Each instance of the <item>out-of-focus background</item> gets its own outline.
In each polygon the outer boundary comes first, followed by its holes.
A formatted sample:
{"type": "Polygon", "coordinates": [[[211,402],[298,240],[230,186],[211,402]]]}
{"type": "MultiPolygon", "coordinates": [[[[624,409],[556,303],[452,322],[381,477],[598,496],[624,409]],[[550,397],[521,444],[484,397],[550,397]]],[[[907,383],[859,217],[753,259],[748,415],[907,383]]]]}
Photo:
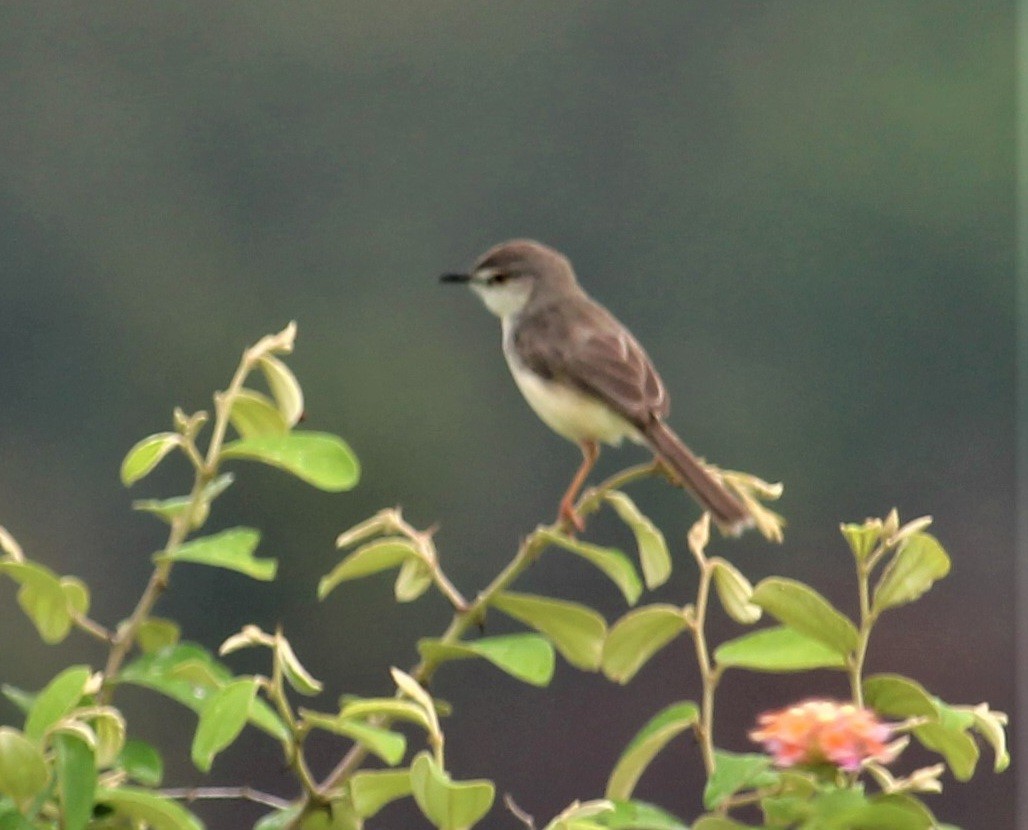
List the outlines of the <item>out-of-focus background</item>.
{"type": "MultiPolygon", "coordinates": [[[[438,597],[396,608],[388,579],[344,586],[319,605],[315,581],[335,562],[334,534],[383,506],[401,504],[415,525],[442,524],[437,537],[448,573],[467,594],[486,584],[531,527],[550,518],[579,455],[540,424],[519,397],[500,356],[498,325],[470,295],[435,280],[505,237],[534,236],[567,252],[591,294],[615,310],[648,348],[673,394],[672,423],[700,454],[786,484],[787,542],[775,548],[754,537],[715,546],[755,580],[775,572],[810,581],[851,612],[854,586],[837,524],[898,508],[903,517],[934,514],[934,531],[954,557],[953,573],[918,604],[889,614],[872,646],[870,669],[908,672],[947,701],[1013,706],[1014,7],[1012,3],[577,2],[119,3],[0,3],[0,519],[36,558],[92,584],[97,617],[112,624],[131,609],[164,528],[128,508],[132,498],[179,493],[188,471],[177,463],[126,492],[116,477],[122,455],[139,437],[168,427],[172,407],[208,408],[210,391],[225,386],[244,345],[296,318],[300,334],[293,366],[307,389],[308,427],[344,435],[364,463],[363,483],[350,495],[321,494],[272,470],[240,467],[238,484],[218,502],[210,529],[248,523],[264,530],[263,553],[281,558],[280,580],[269,585],[215,570],[181,566],[159,610],[183,620],[187,637],[214,647],[245,623],[281,624],[330,691],[316,704],[331,709],[336,694],[388,692],[388,665],[410,666],[417,638],[441,633],[449,614],[438,597]]],[[[623,744],[658,707],[698,693],[688,650],[664,652],[626,689],[562,665],[550,690],[527,687],[483,664],[459,663],[440,671],[433,691],[452,702],[447,757],[457,776],[486,776],[541,820],[577,798],[597,797],[623,744]]],[[[246,783],[291,797],[277,748],[256,733],[219,758],[207,779],[188,765],[190,715],[156,717],[165,707],[127,690],[121,698],[139,735],[164,745],[170,785],[246,783]]],[[[58,648],[42,648],[6,584],[0,586],[1,681],[36,689],[69,659],[100,663],[101,652],[75,636],[58,648]]],[[[810,678],[726,676],[720,706],[723,745],[748,750],[745,733],[758,711],[807,695],[846,694],[842,678],[826,672],[810,678]]],[[[1013,828],[1014,773],[993,777],[987,750],[977,779],[932,800],[940,817],[965,827],[1013,828]]],[[[631,492],[674,543],[681,565],[655,599],[684,602],[695,589],[683,538],[697,511],[679,492],[652,482],[631,492]]],[[[697,813],[701,774],[696,748],[681,740],[649,771],[638,794],[686,816],[697,813]]],[[[585,565],[555,554],[534,567],[521,588],[592,601],[612,619],[625,610],[612,588],[585,565]]],[[[248,828],[261,811],[250,804],[203,806],[210,827],[248,828]]],[[[590,526],[591,541],[628,545],[625,529],[605,518],[590,526]]],[[[599,476],[645,457],[629,447],[602,458],[599,476]]],[[[412,813],[392,807],[371,826],[416,826],[412,813]]],[[[334,764],[339,745],[315,746],[316,773],[334,764]]],[[[488,826],[519,827],[499,806],[488,826]]],[[[717,617],[712,636],[722,640],[738,630],[717,617]]],[[[242,653],[232,666],[253,672],[262,664],[242,653]]]]}

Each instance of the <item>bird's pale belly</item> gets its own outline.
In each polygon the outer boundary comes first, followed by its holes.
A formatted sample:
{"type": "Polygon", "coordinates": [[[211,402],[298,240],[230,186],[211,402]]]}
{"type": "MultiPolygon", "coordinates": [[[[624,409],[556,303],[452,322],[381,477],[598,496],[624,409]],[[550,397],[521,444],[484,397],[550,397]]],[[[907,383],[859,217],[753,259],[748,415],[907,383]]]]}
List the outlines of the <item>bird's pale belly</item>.
{"type": "Polygon", "coordinates": [[[642,440],[637,430],[628,422],[599,401],[574,389],[552,381],[546,380],[512,361],[508,361],[513,377],[526,400],[543,422],[560,435],[572,441],[598,441],[617,446],[626,437],[640,444],[642,440]]]}

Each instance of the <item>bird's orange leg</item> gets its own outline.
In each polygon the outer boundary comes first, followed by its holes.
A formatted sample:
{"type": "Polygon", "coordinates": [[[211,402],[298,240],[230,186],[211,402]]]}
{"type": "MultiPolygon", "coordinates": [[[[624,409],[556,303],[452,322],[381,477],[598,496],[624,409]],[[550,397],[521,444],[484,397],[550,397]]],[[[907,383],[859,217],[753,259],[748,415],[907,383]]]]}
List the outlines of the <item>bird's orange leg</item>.
{"type": "Polygon", "coordinates": [[[558,515],[558,521],[566,521],[579,532],[584,532],[585,523],[581,516],[574,510],[574,504],[585,481],[597,461],[599,454],[599,444],[595,441],[584,441],[579,444],[583,455],[583,461],[561,500],[558,515]]]}

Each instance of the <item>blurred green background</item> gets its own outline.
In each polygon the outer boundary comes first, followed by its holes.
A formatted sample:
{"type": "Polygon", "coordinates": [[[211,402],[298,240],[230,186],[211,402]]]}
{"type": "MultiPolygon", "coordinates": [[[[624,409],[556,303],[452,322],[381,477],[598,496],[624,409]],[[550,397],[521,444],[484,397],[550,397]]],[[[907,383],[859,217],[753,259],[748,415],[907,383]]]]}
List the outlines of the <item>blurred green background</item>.
{"type": "MultiPolygon", "coordinates": [[[[292,365],[307,388],[308,427],[343,434],[365,465],[361,487],[347,496],[320,494],[270,469],[244,468],[208,527],[254,524],[264,529],[263,553],[281,558],[280,580],[270,586],[218,571],[181,566],[159,611],[182,619],[187,636],[213,647],[245,623],[283,624],[306,662],[332,692],[383,693],[389,665],[410,666],[417,637],[440,633],[449,615],[437,597],[396,608],[387,579],[342,587],[322,605],[313,598],[317,578],[335,562],[334,534],[379,508],[400,503],[416,525],[442,524],[437,537],[448,573],[467,594],[484,585],[534,524],[549,519],[579,455],[537,421],[517,394],[500,355],[498,325],[469,295],[437,284],[436,274],[464,267],[485,247],[512,236],[534,236],[568,253],[587,288],[633,329],[657,363],[673,396],[672,424],[701,455],[785,483],[786,544],[718,544],[754,581],[773,572],[811,581],[847,611],[855,607],[849,561],[837,524],[898,508],[905,518],[931,512],[954,569],[922,602],[889,615],[872,647],[870,669],[908,672],[945,700],[1013,707],[1014,4],[997,2],[505,2],[0,3],[0,517],[32,556],[93,585],[97,616],[111,624],[131,609],[164,529],[128,507],[132,498],[178,493],[188,471],[176,463],[126,493],[116,478],[121,456],[141,436],[168,427],[172,407],[207,408],[246,344],[296,318],[301,332],[292,365]]],[[[525,687],[483,665],[459,663],[440,672],[434,691],[452,702],[447,758],[458,776],[488,776],[540,820],[577,798],[597,797],[621,747],[654,710],[698,691],[688,651],[671,649],[624,689],[561,665],[549,691],[525,687]]],[[[123,694],[137,734],[165,745],[170,785],[243,782],[291,796],[276,747],[254,734],[220,758],[206,780],[188,765],[190,715],[170,717],[150,696],[123,694]]],[[[100,652],[78,638],[43,650],[5,583],[0,589],[3,680],[33,690],[71,659],[101,662],[100,652]]],[[[807,694],[846,694],[842,678],[827,673],[803,678],[726,677],[720,704],[723,744],[740,751],[756,713],[807,694]]],[[[993,777],[987,752],[976,780],[932,800],[939,816],[965,827],[1013,828],[1014,771],[993,777]]],[[[701,770],[696,749],[681,740],[650,770],[638,793],[686,816],[698,810],[701,770]]],[[[522,588],[593,601],[612,619],[625,610],[611,586],[582,564],[556,555],[533,568],[522,588]]],[[[653,483],[631,492],[681,551],[696,510],[680,493],[653,483]]],[[[248,828],[260,809],[233,803],[202,808],[211,828],[248,828]]],[[[657,599],[685,601],[695,586],[685,558],[657,599]]],[[[595,520],[589,539],[628,544],[616,521],[595,520]]],[[[599,475],[644,457],[630,447],[602,458],[599,475]]],[[[377,828],[417,823],[401,807],[370,823],[377,828]]],[[[317,773],[335,763],[337,744],[314,749],[317,773]]],[[[498,807],[489,827],[520,826],[498,807]]],[[[258,658],[240,653],[235,668],[259,671],[258,658]]],[[[715,638],[737,631],[718,617],[715,638]]]]}

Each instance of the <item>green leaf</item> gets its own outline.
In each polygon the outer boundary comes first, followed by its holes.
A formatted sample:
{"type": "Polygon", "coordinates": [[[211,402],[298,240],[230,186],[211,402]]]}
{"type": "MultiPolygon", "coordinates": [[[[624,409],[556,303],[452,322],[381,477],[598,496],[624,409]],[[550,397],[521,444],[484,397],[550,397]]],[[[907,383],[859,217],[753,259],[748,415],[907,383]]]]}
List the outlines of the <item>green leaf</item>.
{"type": "Polygon", "coordinates": [[[604,496],[620,517],[631,529],[636,537],[641,567],[646,587],[651,590],[665,583],[672,572],[672,561],[665,538],[660,530],[644,515],[627,495],[619,491],[608,491],[604,496]]]}
{"type": "MultiPolygon", "coordinates": [[[[206,649],[194,643],[180,643],[153,654],[145,654],[123,668],[116,680],[151,689],[167,696],[199,714],[211,695],[230,681],[233,676],[231,671],[212,657],[206,649]]],[[[255,698],[251,710],[251,723],[278,740],[287,740],[290,733],[276,713],[261,698],[255,698]]]]}
{"type": "Polygon", "coordinates": [[[182,437],[176,433],[168,432],[163,432],[146,437],[133,446],[123,460],[120,471],[121,482],[127,487],[150,473],[171,450],[182,444],[182,437]]]}
{"type": "Polygon", "coordinates": [[[476,657],[483,658],[510,675],[531,685],[546,686],[552,678],[555,666],[554,650],[548,640],[535,634],[512,634],[456,643],[446,643],[437,639],[423,639],[418,642],[418,650],[423,659],[438,662],[476,657]]]}
{"type": "Polygon", "coordinates": [[[63,641],[71,629],[73,608],[69,601],[69,596],[60,580],[53,571],[37,563],[6,561],[0,563],[0,572],[5,573],[21,586],[16,597],[19,604],[36,628],[45,643],[54,644],[63,641]]]}
{"type": "Polygon", "coordinates": [[[261,393],[245,388],[239,390],[232,402],[229,418],[232,425],[243,439],[269,435],[285,435],[289,430],[289,426],[282,414],[273,401],[261,393]]]}
{"type": "MultiPolygon", "coordinates": [[[[132,503],[132,508],[137,511],[148,512],[160,518],[169,524],[192,504],[193,498],[189,496],[179,496],[161,500],[149,499],[137,500],[132,503]]],[[[207,506],[233,483],[235,477],[230,473],[224,473],[215,478],[202,489],[200,496],[201,505],[207,506]]],[[[193,528],[198,527],[203,521],[197,522],[194,516],[193,528]]],[[[201,514],[205,512],[202,508],[201,514]]]]}
{"type": "Polygon", "coordinates": [[[89,587],[81,580],[73,576],[62,576],[59,580],[67,605],[69,613],[73,618],[77,615],[82,616],[88,612],[90,601],[89,587]]]}
{"type": "Polygon", "coordinates": [[[722,558],[716,557],[711,560],[713,567],[713,580],[721,604],[726,613],[735,621],[745,625],[753,624],[761,618],[761,608],[752,603],[753,587],[738,569],[722,558]]]}
{"type": "Polygon", "coordinates": [[[723,804],[726,799],[743,790],[756,789],[774,784],[778,779],[778,774],[771,770],[771,760],[767,755],[752,753],[734,753],[716,749],[714,771],[708,780],[705,788],[703,801],[705,809],[714,810],[723,804]]]}
{"type": "Polygon", "coordinates": [[[163,778],[163,761],[157,750],[152,745],[140,740],[128,739],[122,748],[117,764],[133,780],[150,787],[159,787],[163,778]]]}
{"type": "Polygon", "coordinates": [[[605,620],[599,613],[583,605],[569,601],[521,593],[501,592],[493,598],[490,604],[502,612],[534,628],[547,636],[569,663],[583,670],[594,671],[599,667],[607,631],[605,620]]]}
{"type": "Polygon", "coordinates": [[[819,668],[845,668],[844,657],[818,640],[812,639],[789,627],[779,626],[764,629],[746,634],[722,644],[714,650],[715,661],[721,666],[776,673],[796,672],[819,668]]]}
{"type": "Polygon", "coordinates": [[[411,795],[412,789],[409,768],[398,770],[386,770],[360,771],[354,774],[350,780],[350,792],[355,811],[363,818],[369,818],[375,815],[385,806],[394,801],[411,795]]]}
{"type": "Polygon", "coordinates": [[[550,531],[539,531],[541,538],[550,543],[576,554],[585,559],[600,570],[615,583],[624,596],[629,605],[634,605],[642,592],[642,583],[633,565],[623,553],[615,549],[598,546],[576,540],[562,534],[550,531]]]}
{"type": "Polygon", "coordinates": [[[191,755],[194,765],[203,772],[209,772],[215,755],[233,743],[249,719],[251,706],[255,697],[258,682],[253,678],[242,678],[228,684],[214,693],[203,706],[192,744],[191,755]]]}
{"type": "Polygon", "coordinates": [[[240,459],[258,461],[284,470],[320,489],[331,492],[350,490],[358,482],[360,470],[357,459],[344,441],[335,435],[315,432],[292,432],[281,436],[268,435],[241,439],[226,445],[221,452],[222,459],[240,459]]]}
{"type": "Polygon", "coordinates": [[[304,401],[302,389],[294,374],[285,363],[278,359],[269,355],[264,355],[259,362],[260,367],[264,374],[277,406],[288,426],[293,427],[298,423],[304,412],[304,401]]]}
{"type": "Polygon", "coordinates": [[[635,800],[614,801],[614,810],[597,817],[597,823],[611,830],[689,830],[686,824],[676,817],[662,809],[646,802],[635,800]]]}
{"type": "Polygon", "coordinates": [[[636,734],[618,760],[607,783],[605,797],[616,800],[629,799],[640,777],[656,755],[675,737],[699,721],[699,709],[694,703],[686,701],[671,705],[657,714],[636,734]]]}
{"type": "Polygon", "coordinates": [[[270,813],[266,814],[254,824],[253,830],[293,830],[296,826],[296,821],[302,812],[304,805],[300,804],[270,813]]]}
{"type": "Polygon", "coordinates": [[[435,703],[432,698],[424,688],[414,677],[399,669],[394,667],[389,670],[399,691],[421,707],[425,713],[429,724],[430,737],[435,741],[441,741],[441,731],[439,726],[438,715],[435,703]]]}
{"type": "Polygon", "coordinates": [[[24,690],[9,684],[1,684],[0,689],[3,694],[18,710],[27,715],[31,708],[36,696],[24,690]]]}
{"type": "Polygon", "coordinates": [[[455,783],[427,752],[422,752],[415,758],[410,771],[411,788],[416,802],[424,815],[438,830],[466,830],[483,818],[491,808],[495,794],[495,788],[491,781],[480,780],[455,783]]]}
{"type": "Polygon", "coordinates": [[[121,787],[114,789],[98,789],[96,796],[96,802],[108,806],[117,816],[144,823],[151,830],[203,830],[203,826],[198,819],[177,803],[145,790],[126,787],[121,787]]]}
{"type": "Polygon", "coordinates": [[[155,554],[154,561],[190,562],[237,571],[257,580],[268,581],[273,580],[277,571],[277,560],[254,558],[253,553],[259,542],[259,532],[253,529],[238,527],[186,542],[171,551],[155,554]]]}
{"type": "Polygon", "coordinates": [[[124,718],[118,710],[112,707],[104,706],[96,709],[88,719],[96,736],[96,742],[95,753],[98,766],[102,768],[109,766],[115,762],[124,745],[126,733],[126,726],[124,718]]]}
{"type": "Polygon", "coordinates": [[[950,570],[950,560],[943,548],[933,536],[923,532],[914,534],[905,539],[885,569],[875,589],[872,610],[875,615],[886,609],[913,602],[928,590],[935,581],[944,577],[950,570]]]}
{"type": "Polygon", "coordinates": [[[408,558],[401,564],[394,588],[394,592],[397,602],[404,603],[414,601],[424,594],[431,587],[433,580],[431,571],[421,558],[408,558]]]}
{"type": "Polygon", "coordinates": [[[28,714],[25,725],[25,736],[33,741],[40,743],[48,729],[63,718],[78,706],[91,673],[90,666],[81,665],[67,668],[56,676],[36,697],[28,714]]]}
{"type": "Polygon", "coordinates": [[[144,653],[152,653],[176,644],[179,640],[180,632],[178,624],[172,620],[156,617],[149,617],[142,622],[137,632],[137,644],[144,653]]]}
{"type": "Polygon", "coordinates": [[[843,656],[851,654],[857,648],[858,632],[852,622],[832,606],[828,601],[812,588],[798,581],[777,577],[772,577],[764,580],[755,588],[752,601],[784,624],[811,638],[819,641],[843,656]]]}
{"type": "Polygon", "coordinates": [[[55,737],[56,756],[55,771],[63,821],[61,830],[83,830],[92,817],[94,801],[97,784],[97,769],[93,749],[86,743],[71,734],[60,734],[55,737]]]}
{"type": "Polygon", "coordinates": [[[376,717],[404,720],[417,724],[430,733],[433,729],[433,724],[423,705],[412,701],[395,698],[369,698],[365,699],[348,700],[342,703],[339,717],[346,720],[365,719],[376,717]]]}
{"type": "Polygon", "coordinates": [[[398,764],[403,758],[406,752],[406,739],[402,734],[383,728],[370,725],[359,720],[353,720],[345,717],[327,715],[301,708],[300,713],[306,722],[321,729],[350,738],[363,746],[391,766],[398,764]]]}
{"type": "Polygon", "coordinates": [[[921,685],[910,679],[896,674],[879,674],[866,678],[862,685],[866,705],[883,716],[904,718],[928,716],[934,719],[938,717],[939,711],[932,697],[921,685]]]}
{"type": "Polygon", "coordinates": [[[49,779],[49,773],[41,751],[37,746],[20,732],[10,727],[0,727],[0,792],[8,797],[22,809],[46,788],[49,779]]]}
{"type": "Polygon", "coordinates": [[[288,641],[280,632],[276,637],[276,657],[286,680],[293,689],[302,695],[311,696],[318,694],[323,688],[323,684],[311,675],[300,662],[288,641]]]}
{"type": "Polygon", "coordinates": [[[652,604],[630,611],[614,624],[608,634],[604,645],[602,659],[602,671],[609,679],[622,684],[629,682],[648,660],[658,651],[675,639],[686,627],[686,621],[681,608],[667,604],[652,604]]]}
{"type": "Polygon", "coordinates": [[[750,825],[745,825],[723,816],[706,815],[698,819],[692,826],[692,830],[750,830],[750,825]]]}
{"type": "Polygon", "coordinates": [[[914,728],[913,734],[923,746],[942,755],[955,778],[960,781],[967,781],[972,777],[980,754],[977,744],[971,736],[964,729],[951,727],[938,723],[930,723],[914,728]]]}
{"type": "Polygon", "coordinates": [[[318,598],[323,600],[341,582],[361,578],[399,566],[408,559],[418,557],[417,550],[410,541],[402,537],[386,537],[364,545],[349,554],[318,582],[318,598]]]}
{"type": "Polygon", "coordinates": [[[873,551],[881,539],[883,532],[883,525],[880,519],[869,519],[864,524],[846,523],[840,525],[840,530],[850,547],[857,561],[864,562],[873,551]]]}
{"type": "Polygon", "coordinates": [[[999,773],[1005,771],[1009,766],[1011,758],[1006,746],[1006,740],[1005,727],[1009,720],[1005,713],[990,710],[988,704],[983,703],[971,709],[974,720],[973,728],[986,739],[993,749],[995,757],[994,772],[999,773]]]}

